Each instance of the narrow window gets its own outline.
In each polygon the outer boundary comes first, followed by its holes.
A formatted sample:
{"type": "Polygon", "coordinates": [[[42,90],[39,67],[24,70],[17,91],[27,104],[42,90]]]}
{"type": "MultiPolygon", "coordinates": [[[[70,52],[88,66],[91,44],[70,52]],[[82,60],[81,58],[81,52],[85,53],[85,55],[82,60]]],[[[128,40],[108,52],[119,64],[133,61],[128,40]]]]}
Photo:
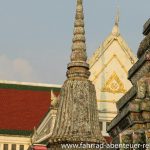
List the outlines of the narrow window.
{"type": "Polygon", "coordinates": [[[16,150],[16,144],[12,144],[11,149],[12,150],[16,150]]]}
{"type": "Polygon", "coordinates": [[[19,150],[24,150],[24,145],[20,145],[20,146],[19,150]]]}
{"type": "Polygon", "coordinates": [[[4,150],[8,150],[8,144],[4,144],[4,150]]]}
{"type": "Polygon", "coordinates": [[[99,122],[100,129],[102,132],[103,128],[103,126],[102,128],[103,124],[102,122],[99,122]]]}

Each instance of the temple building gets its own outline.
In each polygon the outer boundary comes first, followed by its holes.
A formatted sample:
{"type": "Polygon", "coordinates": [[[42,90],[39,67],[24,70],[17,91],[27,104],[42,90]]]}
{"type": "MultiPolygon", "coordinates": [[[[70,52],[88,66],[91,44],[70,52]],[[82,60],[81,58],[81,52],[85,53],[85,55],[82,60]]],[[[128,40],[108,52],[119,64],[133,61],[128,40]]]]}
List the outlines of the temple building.
{"type": "Polygon", "coordinates": [[[61,85],[55,85],[35,83],[29,83],[6,81],[0,81],[0,107],[1,105],[0,114],[0,150],[27,150],[29,146],[32,143],[31,138],[32,134],[34,134],[34,128],[36,128],[42,121],[42,120],[49,111],[50,109],[51,100],[53,96],[52,93],[53,93],[57,96],[59,93],[61,85]]]}
{"type": "MultiPolygon", "coordinates": [[[[150,139],[150,19],[144,24],[144,28],[143,33],[145,37],[144,38],[140,44],[137,55],[138,56],[138,60],[132,67],[129,71],[128,73],[128,77],[132,84],[132,86],[130,90],[117,102],[117,108],[118,112],[117,116],[113,119],[111,123],[108,127],[107,130],[112,137],[113,139],[113,143],[120,144],[118,143],[127,144],[138,144],[139,147],[134,148],[137,149],[149,149],[150,139]],[[147,144],[149,145],[144,145],[147,144]]],[[[123,147],[123,149],[127,149],[125,148],[123,147]]]]}
{"type": "Polygon", "coordinates": [[[110,34],[104,41],[100,46],[94,53],[92,57],[89,59],[90,69],[91,74],[90,79],[93,83],[95,86],[96,90],[98,107],[99,115],[100,122],[102,130],[102,134],[105,136],[108,136],[108,133],[106,133],[106,129],[110,122],[116,115],[117,114],[116,103],[130,88],[131,86],[131,82],[127,79],[128,71],[137,60],[137,59],[130,48],[128,46],[121,34],[119,30],[119,12],[116,16],[115,20],[115,24],[110,34]]]}
{"type": "MultiPolygon", "coordinates": [[[[55,85],[35,83],[29,83],[6,81],[0,81],[0,107],[1,105],[0,114],[0,150],[26,150],[34,143],[35,148],[39,149],[39,145],[44,149],[41,144],[44,144],[48,142],[53,133],[54,127],[59,105],[60,93],[61,85],[55,85]]],[[[115,20],[115,24],[110,34],[99,47],[88,61],[89,65],[90,77],[89,76],[90,81],[94,84],[96,91],[96,99],[98,107],[98,114],[100,130],[102,131],[103,138],[100,132],[99,134],[101,141],[104,137],[107,142],[111,142],[108,133],[106,133],[106,128],[110,122],[117,114],[116,103],[132,86],[131,82],[127,78],[128,74],[128,70],[133,66],[137,59],[131,50],[127,45],[124,39],[121,35],[119,29],[119,15],[117,15],[115,20]]],[[[79,30],[75,27],[76,31],[73,44],[75,51],[78,46],[75,44],[80,36],[82,36],[81,43],[84,44],[84,40],[83,35],[76,35],[79,34],[79,30]]],[[[84,68],[80,73],[87,78],[88,74],[88,64],[84,62],[84,64],[79,64],[84,68]],[[82,74],[83,71],[86,74],[82,74]]],[[[81,6],[78,6],[77,11],[81,11],[81,6]]],[[[83,19],[81,14],[80,15],[78,19],[83,19]]],[[[72,70],[69,76],[72,76],[72,70]]],[[[84,59],[86,62],[85,58],[77,58],[80,59],[84,59]]],[[[82,24],[78,24],[82,27],[83,28],[82,24]]],[[[95,105],[93,108],[97,109],[95,105]]],[[[76,20],[76,25],[78,22],[76,20]]]]}

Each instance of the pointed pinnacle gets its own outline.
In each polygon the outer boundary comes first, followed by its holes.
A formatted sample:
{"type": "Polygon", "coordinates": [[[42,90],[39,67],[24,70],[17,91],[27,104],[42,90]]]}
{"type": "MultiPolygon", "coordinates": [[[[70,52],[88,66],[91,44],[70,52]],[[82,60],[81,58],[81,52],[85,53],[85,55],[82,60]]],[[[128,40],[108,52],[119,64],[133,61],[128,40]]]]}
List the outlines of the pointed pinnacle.
{"type": "Polygon", "coordinates": [[[115,19],[115,24],[119,26],[119,19],[120,15],[119,6],[117,9],[117,13],[115,19]]]}
{"type": "Polygon", "coordinates": [[[73,42],[72,49],[73,53],[72,51],[71,61],[86,61],[87,57],[86,56],[86,51],[85,53],[86,49],[85,38],[84,21],[84,17],[83,10],[82,0],[77,0],[76,17],[75,15],[74,31],[73,42]],[[78,55],[78,57],[74,57],[77,56],[77,53],[81,55],[78,55]]]}
{"type": "Polygon", "coordinates": [[[72,42],[73,42],[72,46],[71,61],[68,65],[67,77],[70,78],[74,79],[75,78],[81,78],[88,79],[88,78],[90,74],[89,70],[89,66],[86,62],[87,59],[85,37],[84,22],[83,5],[83,0],[77,0],[76,12],[74,25],[74,29],[72,42]]]}
{"type": "Polygon", "coordinates": [[[119,29],[119,19],[120,13],[119,8],[118,6],[116,15],[115,20],[115,24],[112,30],[112,33],[114,36],[118,36],[120,34],[119,29]]]}

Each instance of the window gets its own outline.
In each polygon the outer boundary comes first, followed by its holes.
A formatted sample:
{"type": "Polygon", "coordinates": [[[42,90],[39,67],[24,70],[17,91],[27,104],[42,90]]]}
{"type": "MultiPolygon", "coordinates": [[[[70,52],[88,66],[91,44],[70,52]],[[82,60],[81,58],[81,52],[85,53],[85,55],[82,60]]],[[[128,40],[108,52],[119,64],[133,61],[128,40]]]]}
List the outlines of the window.
{"type": "Polygon", "coordinates": [[[12,150],[16,150],[16,144],[12,144],[11,149],[12,150]]]}
{"type": "Polygon", "coordinates": [[[103,122],[99,122],[100,129],[102,132],[103,128],[102,125],[103,127],[103,122]]]}
{"type": "Polygon", "coordinates": [[[24,150],[24,145],[20,145],[20,146],[19,150],[24,150]]]}
{"type": "Polygon", "coordinates": [[[4,144],[4,150],[8,150],[8,144],[4,144]]]}

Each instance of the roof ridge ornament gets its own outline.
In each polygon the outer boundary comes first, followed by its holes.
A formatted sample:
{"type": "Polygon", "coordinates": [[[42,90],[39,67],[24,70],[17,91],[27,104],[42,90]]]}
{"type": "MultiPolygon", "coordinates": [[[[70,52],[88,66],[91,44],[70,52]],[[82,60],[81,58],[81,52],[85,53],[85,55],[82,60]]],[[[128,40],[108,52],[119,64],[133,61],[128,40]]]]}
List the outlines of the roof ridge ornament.
{"type": "Polygon", "coordinates": [[[115,23],[114,26],[112,30],[112,34],[115,36],[119,36],[120,35],[119,26],[120,14],[120,10],[118,5],[117,8],[115,19],[115,23]]]}
{"type": "Polygon", "coordinates": [[[59,104],[59,96],[56,96],[53,90],[51,90],[51,107],[54,108],[58,108],[59,104]]]}

